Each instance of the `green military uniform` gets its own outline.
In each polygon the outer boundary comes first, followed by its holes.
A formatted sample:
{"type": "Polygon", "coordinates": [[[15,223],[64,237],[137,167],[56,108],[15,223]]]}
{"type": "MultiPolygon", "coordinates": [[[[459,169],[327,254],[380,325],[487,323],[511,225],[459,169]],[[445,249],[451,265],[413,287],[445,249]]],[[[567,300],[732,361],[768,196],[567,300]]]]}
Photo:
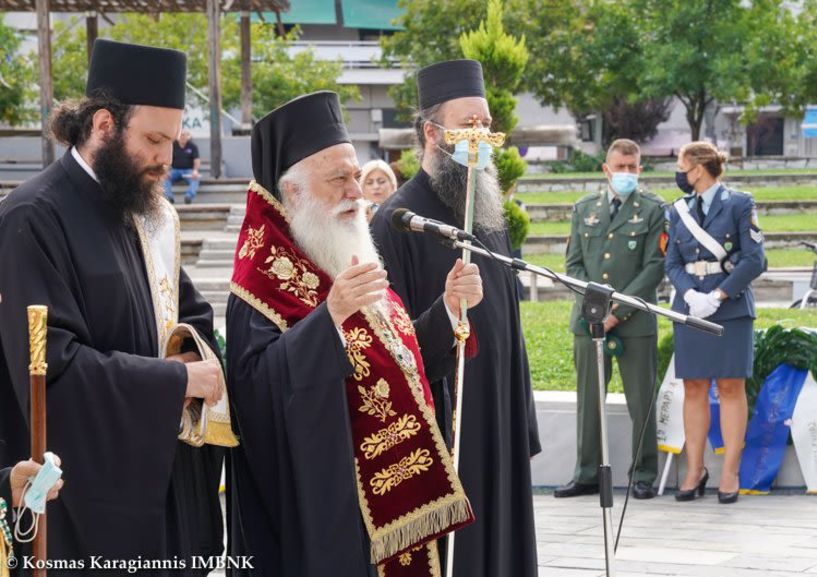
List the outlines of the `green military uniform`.
{"type": "MultiPolygon", "coordinates": [[[[607,190],[581,198],[574,207],[566,260],[566,274],[582,280],[612,285],[617,291],[641,298],[650,303],[656,303],[656,289],[665,274],[661,234],[665,232],[665,215],[662,199],[641,190],[634,191],[620,207],[612,222],[607,190]]],[[[617,357],[629,413],[633,423],[632,450],[635,455],[640,432],[646,418],[650,414],[639,461],[633,464],[633,482],[644,481],[652,485],[657,473],[657,449],[655,415],[650,406],[657,372],[657,325],[654,316],[627,306],[620,306],[613,313],[621,322],[610,332],[621,339],[623,353],[617,357]]],[[[594,345],[580,316],[582,297],[578,295],[571,316],[571,329],[574,334],[574,358],[577,374],[577,459],[574,481],[586,485],[598,484],[597,474],[600,461],[597,368],[594,345]]],[[[611,356],[605,354],[605,373],[608,385],[612,367],[611,356]]]]}

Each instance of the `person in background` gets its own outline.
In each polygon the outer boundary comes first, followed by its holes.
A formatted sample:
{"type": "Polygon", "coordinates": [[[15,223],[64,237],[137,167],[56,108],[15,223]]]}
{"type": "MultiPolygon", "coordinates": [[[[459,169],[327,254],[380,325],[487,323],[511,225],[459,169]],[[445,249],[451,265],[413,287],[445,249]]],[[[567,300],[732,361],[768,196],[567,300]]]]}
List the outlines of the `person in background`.
{"type": "MultiPolygon", "coordinates": [[[[656,290],[664,275],[663,253],[661,239],[665,232],[664,206],[661,199],[639,188],[638,177],[642,169],[639,146],[630,139],[618,139],[610,145],[603,168],[609,184],[604,191],[584,196],[574,207],[566,258],[566,274],[582,280],[611,285],[619,292],[656,304],[656,290]]],[[[614,305],[604,324],[605,332],[619,340],[608,339],[608,343],[622,342],[617,357],[629,414],[632,420],[632,466],[633,496],[637,499],[649,499],[655,496],[652,484],[657,474],[656,422],[652,407],[657,367],[657,325],[654,315],[630,307],[614,305]],[[643,430],[644,436],[639,454],[638,448],[643,430]]],[[[580,314],[583,299],[577,297],[571,317],[571,329],[574,335],[574,359],[577,375],[577,459],[572,481],[554,491],[555,498],[571,497],[599,492],[598,468],[601,462],[599,400],[595,345],[580,314]]],[[[604,354],[605,376],[608,384],[612,374],[612,355],[604,354]]]]}
{"type": "Polygon", "coordinates": [[[184,181],[189,184],[185,196],[185,204],[191,204],[197,193],[200,182],[200,157],[198,147],[192,140],[191,133],[184,129],[180,134],[179,139],[173,143],[173,156],[171,168],[165,181],[165,196],[171,203],[175,203],[172,186],[176,182],[184,181]]]}
{"type": "Polygon", "coordinates": [[[397,187],[397,180],[395,175],[390,166],[385,161],[378,159],[367,162],[361,169],[360,183],[362,190],[363,197],[367,203],[367,219],[370,221],[376,209],[393,194],[397,187]]]}
{"type": "MultiPolygon", "coordinates": [[[[478,520],[456,533],[454,577],[535,577],[538,571],[533,507],[530,458],[541,451],[526,348],[520,320],[516,274],[476,254],[472,261],[479,265],[486,299],[467,313],[473,337],[479,352],[465,364],[459,473],[478,520]]],[[[443,142],[445,129],[490,128],[492,122],[480,62],[472,60],[456,60],[433,64],[417,71],[418,111],[415,126],[422,168],[379,209],[372,221],[372,231],[394,290],[399,294],[410,313],[417,316],[434,303],[443,290],[446,275],[462,252],[444,247],[431,235],[399,233],[391,225],[392,214],[400,207],[461,229],[465,219],[467,168],[452,158],[456,147],[443,142]]],[[[492,251],[508,256],[510,247],[503,207],[503,199],[493,162],[482,154],[485,170],[476,170],[476,193],[474,199],[474,235],[492,251]]],[[[455,374],[451,372],[431,381],[438,422],[447,440],[452,441],[455,374]]]]}
{"type": "Polygon", "coordinates": [[[746,431],[748,411],[744,380],[753,373],[753,322],[756,314],[751,282],[763,272],[765,260],[762,236],[753,199],[750,194],[729,189],[720,182],[727,156],[709,142],[693,142],[682,147],[678,154],[676,184],[687,195],[674,203],[669,218],[669,245],[665,264],[667,275],[676,290],[672,310],[705,319],[724,326],[724,336],[716,337],[676,323],[674,327],[675,375],[684,380],[684,425],[688,466],[686,476],[676,495],[677,501],[689,501],[703,495],[709,475],[704,465],[704,450],[710,423],[709,391],[711,380],[716,378],[720,405],[720,416],[725,452],[718,493],[719,503],[734,503],[739,496],[739,464],[746,431]]]}

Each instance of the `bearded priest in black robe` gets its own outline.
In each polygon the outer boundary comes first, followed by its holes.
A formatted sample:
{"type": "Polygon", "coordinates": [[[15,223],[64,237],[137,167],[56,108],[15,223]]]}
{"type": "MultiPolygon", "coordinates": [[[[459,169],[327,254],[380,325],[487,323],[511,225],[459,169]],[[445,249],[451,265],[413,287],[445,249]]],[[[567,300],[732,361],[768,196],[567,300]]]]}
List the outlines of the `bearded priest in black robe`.
{"type": "Polygon", "coordinates": [[[435,420],[433,403],[426,375],[435,380],[454,367],[454,311],[461,297],[474,306],[482,297],[478,267],[457,262],[443,273],[438,294],[412,323],[397,295],[391,292],[370,236],[359,183],[360,168],[342,118],[337,94],[319,91],[290,101],[269,114],[254,127],[252,138],[253,181],[249,186],[246,215],[238,242],[227,314],[228,388],[242,445],[231,452],[231,552],[254,556],[255,574],[279,577],[437,577],[441,575],[435,538],[472,522],[471,510],[435,420]]]}
{"type": "MultiPolygon", "coordinates": [[[[530,458],[540,451],[535,409],[517,299],[516,276],[506,268],[477,255],[472,260],[479,265],[485,293],[484,301],[467,314],[478,342],[478,355],[465,365],[459,473],[474,508],[477,521],[456,534],[454,574],[459,577],[536,576],[537,568],[530,465],[530,458]]],[[[393,212],[400,207],[459,228],[464,226],[467,169],[454,159],[455,148],[444,143],[443,129],[490,128],[491,119],[485,95],[481,66],[477,61],[462,60],[437,63],[418,72],[419,114],[415,124],[422,158],[420,172],[402,187],[378,210],[372,223],[373,234],[395,292],[400,295],[411,315],[428,307],[442,287],[442,275],[458,257],[460,252],[445,248],[430,235],[398,233],[390,225],[393,212]]],[[[473,233],[491,250],[509,257],[511,251],[503,214],[503,202],[494,167],[486,157],[481,159],[486,169],[477,171],[473,233]]],[[[450,438],[454,372],[432,384],[440,427],[450,438]]]]}
{"type": "MultiPolygon", "coordinates": [[[[120,562],[156,563],[164,559],[183,561],[188,571],[172,571],[176,575],[192,574],[190,555],[218,555],[223,551],[221,511],[217,497],[224,450],[209,446],[196,448],[178,441],[184,406],[219,402],[224,390],[219,360],[201,360],[194,340],[180,341],[176,355],[163,358],[170,332],[183,323],[213,350],[212,310],[179,267],[178,219],[160,190],[180,130],[185,96],[186,58],[182,52],[97,40],[93,49],[85,99],[58,108],[51,122],[54,135],[70,148],[62,158],[10,193],[0,206],[0,357],[6,361],[0,364],[0,468],[30,456],[27,305],[47,305],[47,413],[48,449],[61,455],[66,483],[59,500],[48,505],[48,558],[90,565],[90,556],[97,556],[101,566],[126,574],[120,562]]],[[[165,567],[138,565],[154,576],[180,566],[172,563],[165,567]]]]}

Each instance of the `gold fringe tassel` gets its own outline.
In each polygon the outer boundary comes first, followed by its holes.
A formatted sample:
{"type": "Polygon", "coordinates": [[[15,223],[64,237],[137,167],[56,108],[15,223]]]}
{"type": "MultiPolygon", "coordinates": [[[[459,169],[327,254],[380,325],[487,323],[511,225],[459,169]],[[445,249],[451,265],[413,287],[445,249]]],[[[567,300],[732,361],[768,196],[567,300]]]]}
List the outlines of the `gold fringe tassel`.
{"type": "Polygon", "coordinates": [[[371,564],[378,564],[415,545],[420,541],[433,535],[441,533],[447,528],[467,521],[470,517],[470,506],[467,498],[463,498],[421,516],[415,520],[396,529],[371,542],[371,564]]]}
{"type": "Polygon", "coordinates": [[[239,445],[239,441],[233,433],[230,424],[210,420],[207,424],[205,435],[205,443],[229,448],[235,447],[239,445]]]}

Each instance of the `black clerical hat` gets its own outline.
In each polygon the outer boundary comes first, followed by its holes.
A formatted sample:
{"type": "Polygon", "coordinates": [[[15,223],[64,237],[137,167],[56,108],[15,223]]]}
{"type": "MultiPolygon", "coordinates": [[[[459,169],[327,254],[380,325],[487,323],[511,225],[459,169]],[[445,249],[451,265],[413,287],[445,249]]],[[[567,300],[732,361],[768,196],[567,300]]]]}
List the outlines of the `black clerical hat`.
{"type": "Polygon", "coordinates": [[[333,145],[351,142],[342,118],[340,100],[336,93],[328,91],[320,91],[296,98],[278,107],[263,118],[254,126],[251,139],[252,165],[255,180],[266,189],[278,196],[277,183],[282,174],[292,166],[301,160],[333,145]]]}
{"type": "Polygon", "coordinates": [[[98,38],[94,43],[86,88],[86,96],[94,96],[104,93],[127,105],[143,105],[179,109],[185,109],[186,57],[185,53],[175,50],[123,43],[98,38]]]}
{"type": "Polygon", "coordinates": [[[424,110],[434,105],[458,98],[475,96],[485,98],[485,92],[482,69],[480,61],[463,59],[442,62],[433,64],[420,69],[417,75],[417,82],[420,110],[424,110]]]}

